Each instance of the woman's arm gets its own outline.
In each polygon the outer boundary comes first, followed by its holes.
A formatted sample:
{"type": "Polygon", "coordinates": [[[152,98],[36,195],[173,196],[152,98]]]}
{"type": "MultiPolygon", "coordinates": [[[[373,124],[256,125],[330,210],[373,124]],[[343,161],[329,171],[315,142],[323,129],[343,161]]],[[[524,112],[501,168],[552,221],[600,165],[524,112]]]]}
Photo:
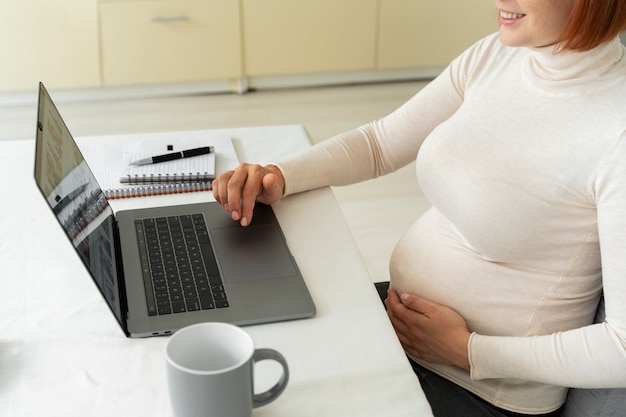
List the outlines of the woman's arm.
{"type": "Polygon", "coordinates": [[[232,218],[245,226],[250,223],[255,201],[271,204],[286,195],[330,185],[346,185],[377,177],[395,171],[414,160],[422,143],[432,130],[456,111],[462,102],[449,68],[398,109],[384,118],[336,136],[275,164],[265,166],[242,164],[236,169],[222,174],[213,183],[215,199],[230,213],[232,218]]]}
{"type": "Polygon", "coordinates": [[[602,267],[602,276],[606,313],[606,322],[568,331],[544,336],[513,338],[473,335],[469,345],[470,360],[472,364],[472,379],[511,377],[548,383],[557,385],[584,388],[603,388],[626,387],[626,165],[626,132],[622,132],[613,149],[608,150],[589,187],[595,198],[602,267]]]}

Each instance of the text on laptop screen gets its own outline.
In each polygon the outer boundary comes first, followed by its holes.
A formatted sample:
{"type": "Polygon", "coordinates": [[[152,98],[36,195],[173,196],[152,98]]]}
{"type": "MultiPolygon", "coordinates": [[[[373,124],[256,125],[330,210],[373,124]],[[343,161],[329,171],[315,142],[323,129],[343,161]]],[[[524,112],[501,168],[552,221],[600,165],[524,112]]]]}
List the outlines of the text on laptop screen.
{"type": "Polygon", "coordinates": [[[35,164],[35,178],[38,186],[77,252],[118,320],[122,323],[122,310],[120,296],[120,288],[114,239],[114,219],[112,210],[65,124],[45,89],[41,85],[40,89],[35,164]]]}

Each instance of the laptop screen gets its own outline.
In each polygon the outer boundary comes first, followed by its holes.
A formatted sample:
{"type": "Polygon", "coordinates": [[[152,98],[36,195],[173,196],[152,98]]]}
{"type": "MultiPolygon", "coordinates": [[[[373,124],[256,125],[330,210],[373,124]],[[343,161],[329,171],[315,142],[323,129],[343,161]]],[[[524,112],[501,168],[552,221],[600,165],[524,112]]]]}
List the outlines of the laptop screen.
{"type": "Polygon", "coordinates": [[[117,259],[113,212],[97,182],[44,86],[40,83],[35,158],[35,180],[44,197],[117,319],[124,329],[122,302],[120,298],[120,279],[117,268],[117,259]]]}

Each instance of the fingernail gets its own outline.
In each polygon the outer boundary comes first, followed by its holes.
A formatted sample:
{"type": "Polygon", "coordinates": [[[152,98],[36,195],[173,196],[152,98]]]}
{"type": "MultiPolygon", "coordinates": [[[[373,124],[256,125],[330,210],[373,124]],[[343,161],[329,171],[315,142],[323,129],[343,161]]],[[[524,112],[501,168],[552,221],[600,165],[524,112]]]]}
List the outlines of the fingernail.
{"type": "Polygon", "coordinates": [[[250,223],[249,222],[247,218],[245,217],[244,216],[241,220],[241,225],[245,227],[246,226],[250,223]]]}
{"type": "Polygon", "coordinates": [[[223,207],[225,211],[229,211],[229,208],[228,203],[225,203],[223,206],[223,207]]]}
{"type": "Polygon", "coordinates": [[[232,219],[236,221],[240,219],[239,213],[236,211],[232,211],[231,215],[232,219]]]}

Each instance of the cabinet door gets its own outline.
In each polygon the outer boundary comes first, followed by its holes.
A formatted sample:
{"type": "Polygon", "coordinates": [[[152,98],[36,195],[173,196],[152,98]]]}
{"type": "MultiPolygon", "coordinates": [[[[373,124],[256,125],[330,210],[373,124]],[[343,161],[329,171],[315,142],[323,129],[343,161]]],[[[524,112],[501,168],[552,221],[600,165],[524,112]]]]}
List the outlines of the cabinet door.
{"type": "Polygon", "coordinates": [[[246,74],[250,76],[311,73],[316,72],[373,69],[375,65],[376,20],[377,0],[243,0],[244,53],[246,74]]]}
{"type": "Polygon", "coordinates": [[[380,21],[378,69],[387,69],[417,67],[437,67],[446,65],[465,49],[481,38],[498,30],[497,14],[493,2],[478,0],[380,0],[380,21]]]}
{"type": "Polygon", "coordinates": [[[231,0],[157,0],[153,1],[130,1],[102,2],[100,6],[102,38],[103,77],[105,85],[153,84],[235,78],[240,77],[242,73],[240,39],[239,2],[231,0]]]}
{"type": "Polygon", "coordinates": [[[100,86],[97,13],[96,0],[0,0],[0,91],[13,91],[36,90],[39,81],[43,81],[48,88],[70,88],[95,87],[100,86]]]}

